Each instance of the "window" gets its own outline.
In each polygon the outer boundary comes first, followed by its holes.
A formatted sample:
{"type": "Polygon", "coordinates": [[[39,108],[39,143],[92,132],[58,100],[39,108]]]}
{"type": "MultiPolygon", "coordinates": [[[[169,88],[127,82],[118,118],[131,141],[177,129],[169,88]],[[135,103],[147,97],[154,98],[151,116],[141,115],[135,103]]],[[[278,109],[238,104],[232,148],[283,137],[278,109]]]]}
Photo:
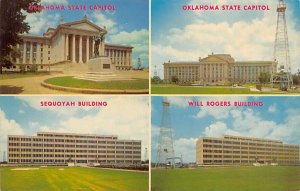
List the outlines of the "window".
{"type": "Polygon", "coordinates": [[[110,69],[110,64],[103,64],[103,69],[110,69]]]}

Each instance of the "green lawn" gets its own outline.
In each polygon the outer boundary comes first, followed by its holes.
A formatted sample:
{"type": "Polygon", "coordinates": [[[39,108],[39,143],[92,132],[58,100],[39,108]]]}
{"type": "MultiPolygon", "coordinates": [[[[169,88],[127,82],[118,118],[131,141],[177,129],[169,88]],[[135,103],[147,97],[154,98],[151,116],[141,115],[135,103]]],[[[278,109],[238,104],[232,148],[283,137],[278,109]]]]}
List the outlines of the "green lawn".
{"type": "Polygon", "coordinates": [[[124,191],[148,191],[148,173],[140,172],[134,172],[100,169],[89,168],[73,167],[52,167],[42,168],[36,167],[40,169],[36,170],[12,171],[11,168],[0,168],[0,190],[3,191],[70,191],[74,190],[97,191],[121,190],[124,191]],[[65,170],[58,170],[63,169],[65,170]]]}
{"type": "Polygon", "coordinates": [[[192,191],[196,190],[205,191],[300,191],[300,166],[296,167],[272,166],[267,166],[263,167],[211,167],[192,169],[152,169],[152,183],[151,181],[152,191],[192,191]]]}
{"type": "Polygon", "coordinates": [[[85,80],[76,79],[71,76],[65,76],[63,77],[57,77],[48,79],[44,82],[54,85],[62,86],[67,87],[78,88],[97,89],[101,89],[122,90],[131,90],[148,89],[149,87],[149,83],[148,79],[137,79],[133,80],[113,81],[97,82],[85,80]]]}
{"type": "Polygon", "coordinates": [[[289,92],[276,91],[268,92],[252,92],[248,87],[244,88],[233,87],[229,86],[182,86],[167,84],[152,84],[151,87],[151,93],[154,94],[285,94],[289,92]]]}

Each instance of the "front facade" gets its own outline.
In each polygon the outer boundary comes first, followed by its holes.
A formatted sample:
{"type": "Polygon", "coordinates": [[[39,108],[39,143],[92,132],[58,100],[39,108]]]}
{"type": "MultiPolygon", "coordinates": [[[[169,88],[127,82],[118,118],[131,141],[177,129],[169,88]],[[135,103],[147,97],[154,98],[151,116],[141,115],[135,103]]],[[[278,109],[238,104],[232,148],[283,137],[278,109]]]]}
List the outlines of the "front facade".
{"type": "Polygon", "coordinates": [[[68,163],[82,164],[97,163],[101,165],[133,165],[140,164],[141,160],[141,140],[120,140],[117,136],[103,135],[76,134],[64,133],[58,133],[40,132],[35,136],[30,136],[8,135],[8,164],[33,164],[56,165],[64,165],[68,163]]]}
{"type": "Polygon", "coordinates": [[[299,164],[299,145],[295,145],[285,144],[281,141],[275,140],[254,138],[235,136],[226,135],[219,138],[205,137],[198,139],[196,145],[196,161],[198,165],[251,165],[254,163],[260,163],[267,164],[276,163],[280,165],[292,165],[299,164]]]}
{"type": "Polygon", "coordinates": [[[14,64],[13,69],[18,70],[30,70],[33,66],[40,70],[44,70],[51,66],[62,63],[69,63],[86,64],[91,58],[98,57],[108,56],[111,60],[116,69],[125,70],[131,69],[132,63],[132,51],[133,47],[129,46],[109,44],[105,43],[105,36],[107,33],[106,27],[102,28],[94,24],[85,16],[82,20],[78,21],[65,23],[61,21],[57,28],[50,28],[41,36],[37,35],[23,34],[19,36],[24,40],[22,44],[17,45],[17,47],[20,51],[20,57],[14,60],[14,64]]]}
{"type": "Polygon", "coordinates": [[[195,62],[168,62],[164,63],[164,78],[165,82],[170,83],[172,82],[172,78],[177,77],[180,83],[203,84],[201,85],[210,84],[217,84],[222,85],[228,83],[259,83],[259,75],[262,73],[272,73],[276,72],[277,63],[270,61],[247,61],[237,62],[228,54],[212,54],[207,57],[199,60],[195,62]]]}

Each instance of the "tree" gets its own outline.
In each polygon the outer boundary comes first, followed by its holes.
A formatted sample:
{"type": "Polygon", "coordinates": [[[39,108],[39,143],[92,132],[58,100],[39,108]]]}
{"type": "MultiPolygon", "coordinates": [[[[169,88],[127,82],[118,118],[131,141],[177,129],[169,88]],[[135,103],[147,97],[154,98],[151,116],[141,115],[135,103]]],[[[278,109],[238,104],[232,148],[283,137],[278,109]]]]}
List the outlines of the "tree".
{"type": "Polygon", "coordinates": [[[40,0],[1,0],[0,3],[0,74],[2,74],[2,67],[8,67],[12,65],[11,57],[10,55],[16,45],[21,43],[22,39],[17,34],[28,33],[31,27],[25,22],[26,16],[24,12],[30,13],[34,13],[39,11],[29,9],[29,5],[36,6],[40,3],[40,0]]]}
{"type": "Polygon", "coordinates": [[[263,84],[269,83],[270,81],[270,77],[271,77],[269,73],[263,72],[261,72],[258,78],[260,83],[263,84]]]}
{"type": "Polygon", "coordinates": [[[171,82],[176,83],[178,83],[179,79],[177,76],[172,76],[171,78],[171,82]]]}
{"type": "Polygon", "coordinates": [[[292,76],[294,86],[295,85],[299,85],[300,83],[300,71],[298,68],[298,71],[294,74],[292,76]]]}
{"type": "Polygon", "coordinates": [[[155,76],[151,78],[151,81],[154,83],[160,83],[161,81],[161,80],[159,76],[155,76]]]}

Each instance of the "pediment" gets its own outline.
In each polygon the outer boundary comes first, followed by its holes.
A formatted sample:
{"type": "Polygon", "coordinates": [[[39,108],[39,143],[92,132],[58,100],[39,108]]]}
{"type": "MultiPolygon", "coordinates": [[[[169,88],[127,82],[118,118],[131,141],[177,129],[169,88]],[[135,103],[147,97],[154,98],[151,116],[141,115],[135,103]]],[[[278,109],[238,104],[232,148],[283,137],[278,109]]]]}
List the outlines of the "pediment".
{"type": "Polygon", "coordinates": [[[76,29],[85,30],[93,32],[95,32],[99,33],[101,30],[101,32],[105,32],[105,33],[107,32],[106,29],[104,29],[96,25],[88,20],[82,19],[84,20],[72,22],[62,24],[64,25],[62,26],[66,26],[72,29],[72,28],[76,29]]]}
{"type": "Polygon", "coordinates": [[[75,29],[89,30],[87,31],[99,32],[99,28],[98,30],[97,28],[93,26],[88,23],[78,23],[80,24],[75,24],[68,26],[75,29]]]}
{"type": "Polygon", "coordinates": [[[226,61],[216,56],[211,56],[207,57],[203,59],[202,58],[202,62],[207,63],[217,63],[215,62],[220,63],[228,63],[226,61]]]}

